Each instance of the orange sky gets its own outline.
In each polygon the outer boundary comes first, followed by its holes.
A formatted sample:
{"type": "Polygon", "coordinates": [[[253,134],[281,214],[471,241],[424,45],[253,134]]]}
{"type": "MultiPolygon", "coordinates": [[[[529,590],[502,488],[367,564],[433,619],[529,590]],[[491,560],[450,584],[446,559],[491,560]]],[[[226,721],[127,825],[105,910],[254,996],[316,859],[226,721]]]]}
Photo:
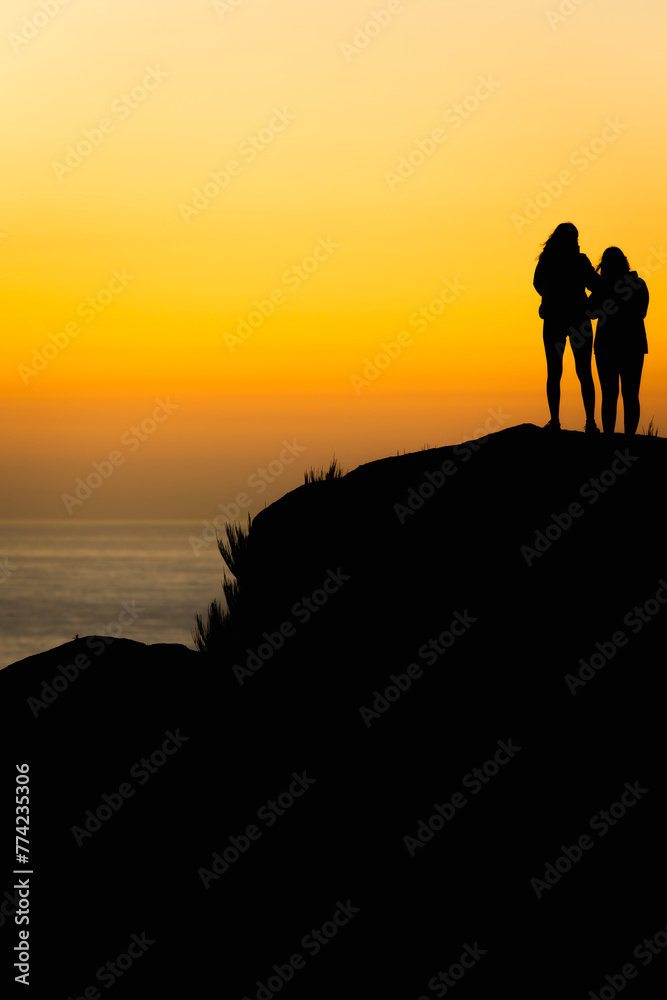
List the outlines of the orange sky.
{"type": "MultiPolygon", "coordinates": [[[[661,0],[583,0],[578,4],[512,0],[380,0],[374,5],[352,0],[236,0],[232,3],[146,0],[8,0],[0,12],[4,195],[0,223],[0,265],[6,334],[0,403],[5,432],[0,517],[210,518],[245,492],[251,513],[301,483],[304,469],[329,463],[334,452],[346,469],[393,453],[457,442],[498,425],[546,421],[545,366],[532,274],[539,245],[560,221],[573,221],[594,264],[607,245],[619,245],[647,281],[651,295],[640,423],[667,427],[665,320],[664,129],[666,7],[661,0]],[[81,503],[70,502],[80,481],[89,485],[81,503]],[[286,441],[296,445],[292,463],[281,461],[286,441]]],[[[562,424],[580,430],[585,417],[570,356],[563,377],[562,424]]]]}

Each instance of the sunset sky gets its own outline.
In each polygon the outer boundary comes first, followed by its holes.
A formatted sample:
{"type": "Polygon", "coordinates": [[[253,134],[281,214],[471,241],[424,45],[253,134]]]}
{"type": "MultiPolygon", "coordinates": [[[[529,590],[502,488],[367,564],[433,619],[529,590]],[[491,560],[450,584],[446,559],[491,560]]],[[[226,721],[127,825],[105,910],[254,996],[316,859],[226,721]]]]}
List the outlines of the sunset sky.
{"type": "MultiPolygon", "coordinates": [[[[639,429],[653,417],[662,435],[667,429],[665,133],[667,7],[663,0],[502,0],[217,0],[5,0],[0,11],[3,147],[0,259],[5,333],[0,402],[4,440],[0,518],[210,518],[245,492],[251,514],[302,482],[304,469],[328,464],[334,452],[345,469],[395,453],[456,443],[491,428],[548,421],[539,299],[531,283],[539,246],[560,221],[573,221],[583,250],[596,265],[605,247],[617,244],[648,283],[651,299],[639,429]],[[63,500],[97,470],[94,488],[80,505],[63,500]]],[[[560,418],[565,428],[583,430],[583,406],[568,347],[560,418]]]]}

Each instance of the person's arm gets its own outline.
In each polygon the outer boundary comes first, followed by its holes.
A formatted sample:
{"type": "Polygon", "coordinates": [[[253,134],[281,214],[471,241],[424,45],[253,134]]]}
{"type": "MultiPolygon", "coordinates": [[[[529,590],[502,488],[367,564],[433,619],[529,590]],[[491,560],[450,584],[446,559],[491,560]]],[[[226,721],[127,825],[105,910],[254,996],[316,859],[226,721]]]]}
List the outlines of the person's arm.
{"type": "Polygon", "coordinates": [[[585,286],[588,290],[594,293],[600,289],[601,277],[596,271],[589,259],[586,255],[582,254],[581,256],[582,262],[582,274],[585,286]]]}
{"type": "Polygon", "coordinates": [[[539,295],[543,296],[544,283],[543,264],[538,260],[534,275],[533,285],[539,295]]]}

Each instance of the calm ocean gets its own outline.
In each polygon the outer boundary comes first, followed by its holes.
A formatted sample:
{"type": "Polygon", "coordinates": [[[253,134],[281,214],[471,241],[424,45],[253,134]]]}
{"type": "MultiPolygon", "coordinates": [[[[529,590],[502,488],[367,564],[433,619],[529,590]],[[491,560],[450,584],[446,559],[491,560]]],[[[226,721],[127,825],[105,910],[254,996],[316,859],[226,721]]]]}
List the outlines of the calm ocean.
{"type": "Polygon", "coordinates": [[[191,635],[196,613],[205,614],[212,599],[222,599],[221,581],[225,567],[215,542],[208,542],[195,554],[189,540],[192,535],[202,541],[203,523],[180,522],[0,521],[0,667],[71,640],[77,634],[117,635],[147,643],[176,642],[195,648],[191,635]]]}

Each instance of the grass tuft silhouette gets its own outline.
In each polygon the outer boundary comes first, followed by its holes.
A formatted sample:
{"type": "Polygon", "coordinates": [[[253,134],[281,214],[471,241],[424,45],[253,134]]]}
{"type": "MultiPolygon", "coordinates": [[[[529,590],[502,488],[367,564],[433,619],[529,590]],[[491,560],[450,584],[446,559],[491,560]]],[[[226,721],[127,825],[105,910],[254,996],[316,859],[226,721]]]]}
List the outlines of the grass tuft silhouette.
{"type": "Polygon", "coordinates": [[[659,437],[658,428],[654,426],[654,418],[652,417],[646,430],[645,431],[642,424],[642,434],[645,434],[647,436],[652,436],[659,437]]]}
{"type": "Polygon", "coordinates": [[[304,483],[307,485],[311,483],[342,478],[345,474],[342,470],[340,463],[334,455],[327,471],[322,466],[319,470],[315,470],[312,466],[309,471],[304,472],[304,483]]]}

